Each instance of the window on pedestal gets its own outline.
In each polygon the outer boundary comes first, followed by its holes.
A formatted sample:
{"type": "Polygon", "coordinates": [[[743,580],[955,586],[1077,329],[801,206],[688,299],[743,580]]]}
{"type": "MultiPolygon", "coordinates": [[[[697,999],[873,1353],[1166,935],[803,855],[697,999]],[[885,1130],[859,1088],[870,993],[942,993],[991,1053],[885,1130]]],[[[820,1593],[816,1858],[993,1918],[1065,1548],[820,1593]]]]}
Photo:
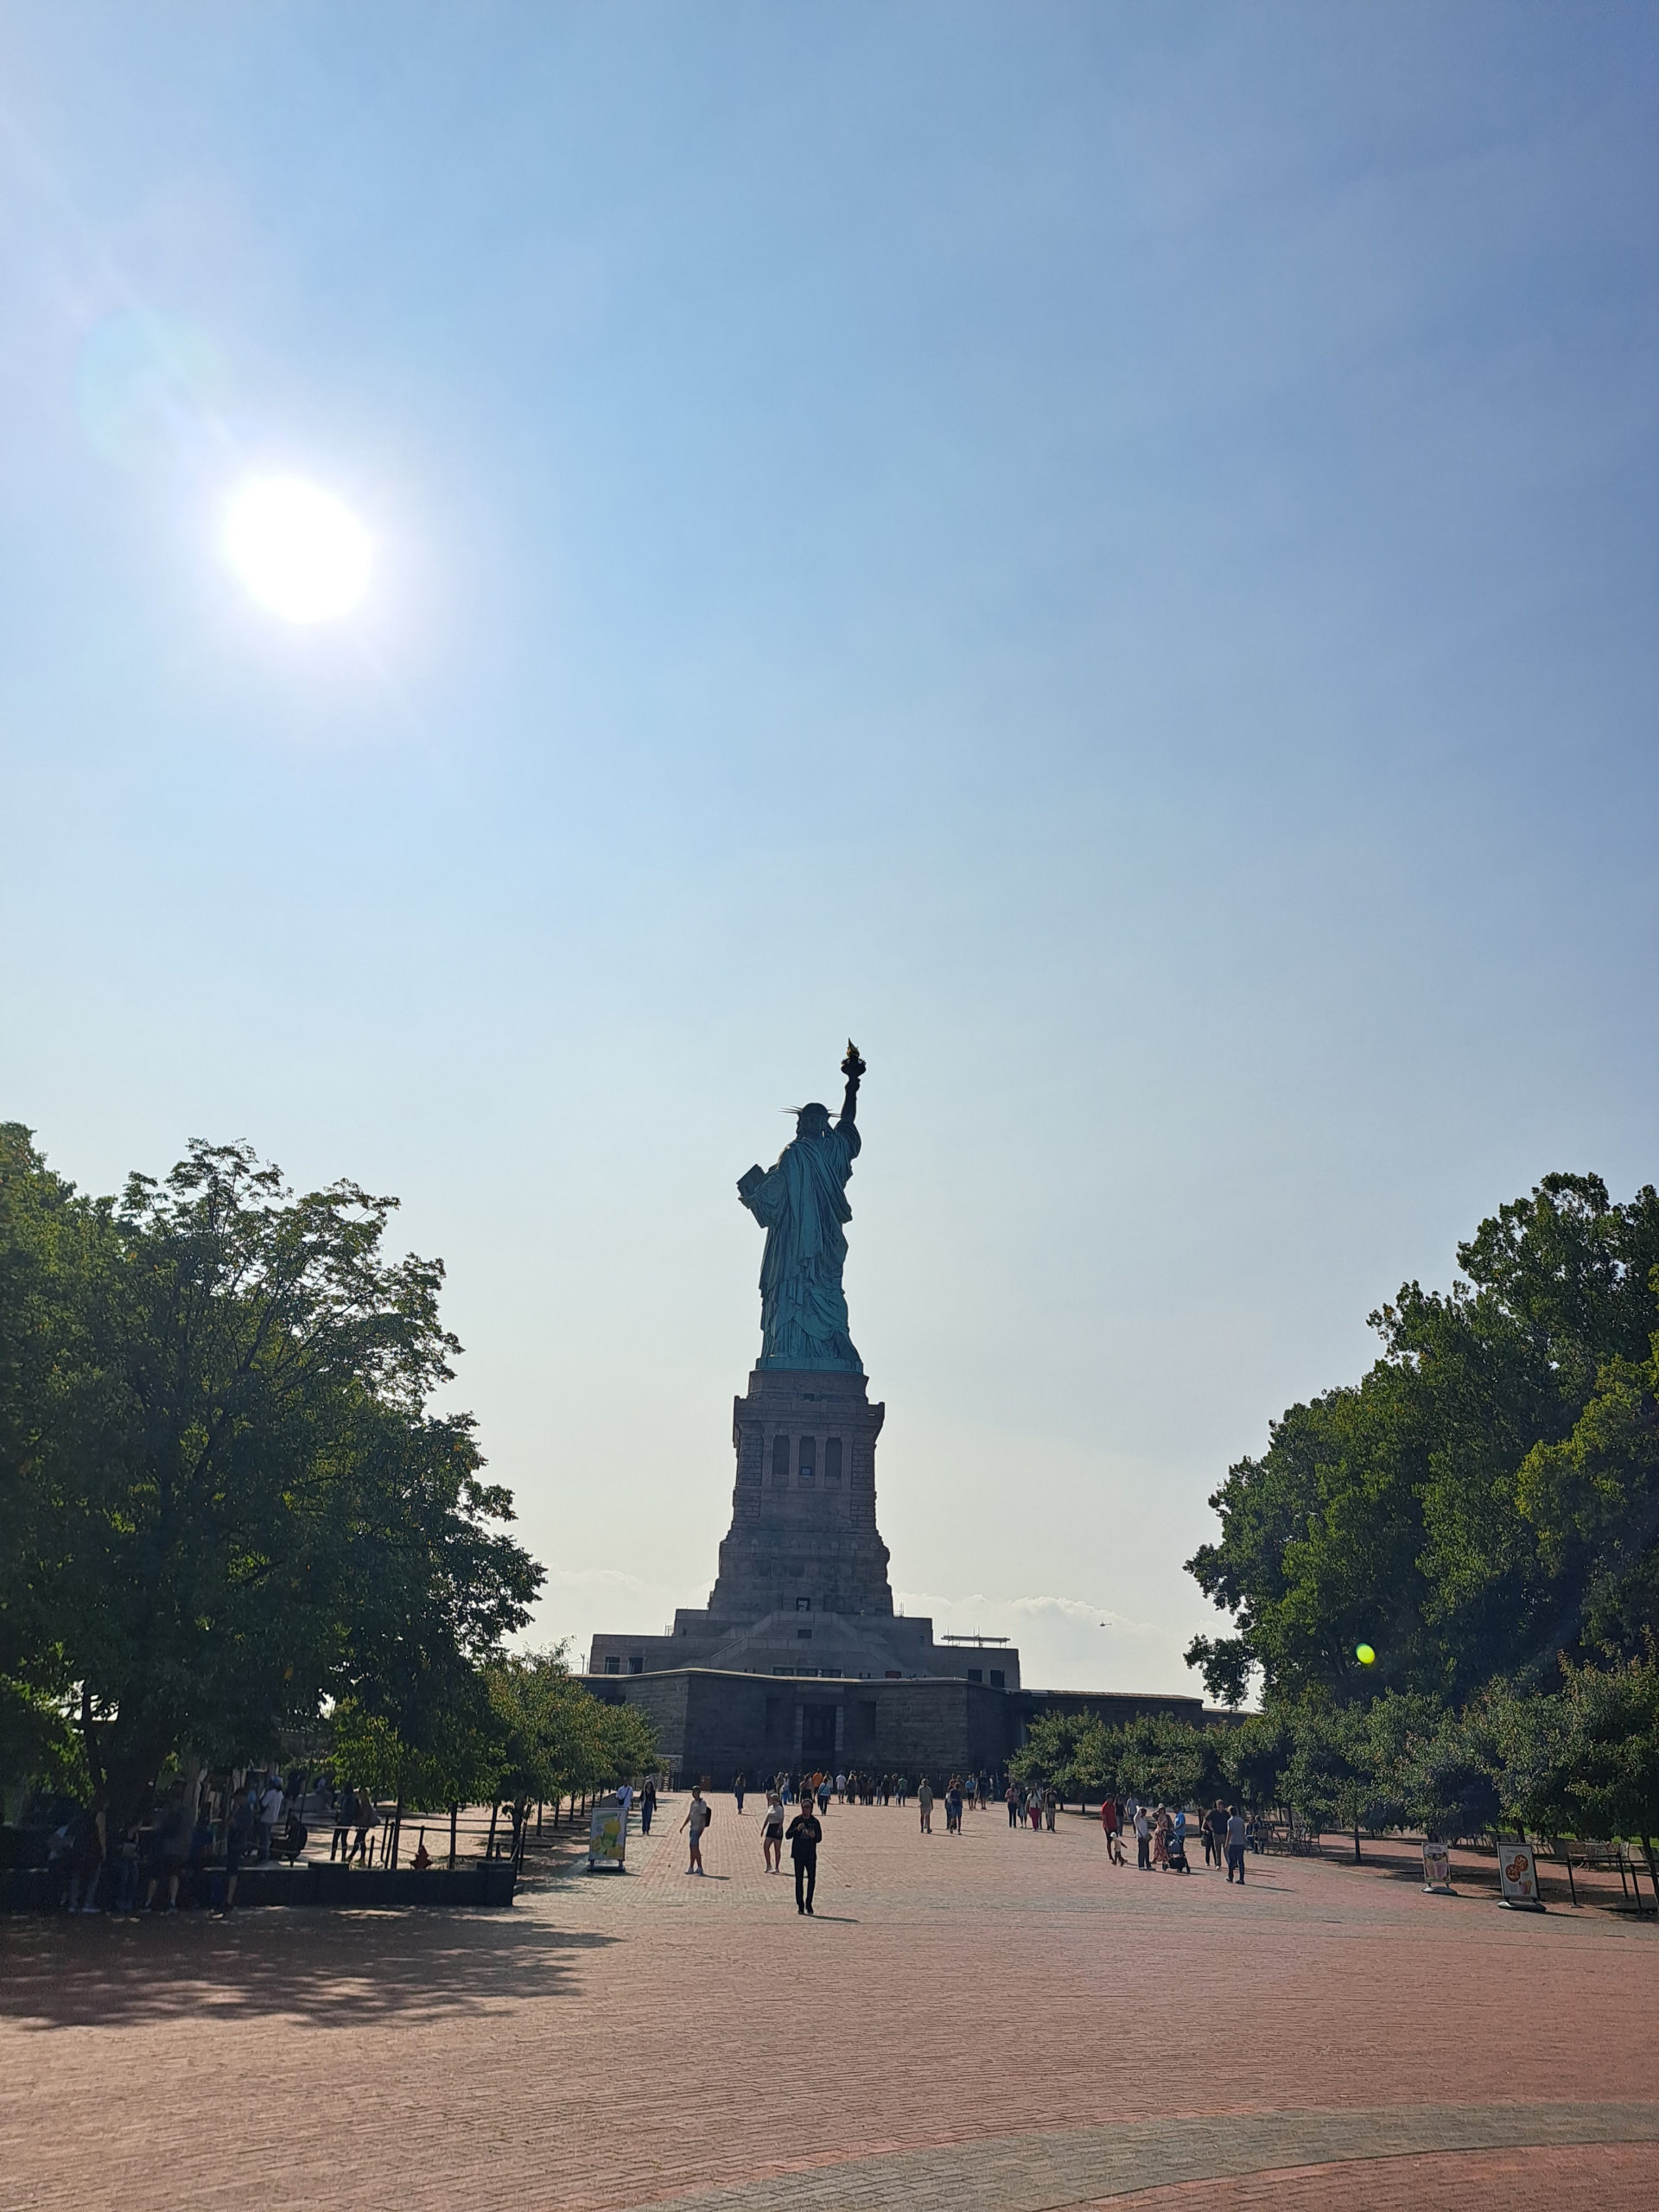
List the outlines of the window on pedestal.
{"type": "Polygon", "coordinates": [[[826,1440],[823,1460],[824,1478],[826,1484],[839,1484],[842,1479],[842,1441],[838,1436],[826,1440]]]}
{"type": "Polygon", "coordinates": [[[620,1674],[621,1662],[620,1656],[613,1656],[606,1657],[605,1670],[607,1674],[620,1674]]]}
{"type": "Polygon", "coordinates": [[[1005,1686],[1005,1670],[994,1669],[989,1670],[990,1687],[1002,1689],[1005,1686]]]}
{"type": "Polygon", "coordinates": [[[772,1479],[775,1484],[783,1484],[787,1483],[789,1465],[790,1440],[786,1433],[780,1432],[773,1439],[772,1463],[772,1479]]]}
{"type": "Polygon", "coordinates": [[[628,1659],[628,1670],[630,1674],[638,1675],[643,1673],[643,1655],[632,1655],[628,1659]]]}
{"type": "Polygon", "coordinates": [[[812,1486],[816,1480],[816,1440],[810,1437],[802,1437],[798,1446],[798,1471],[799,1483],[803,1486],[812,1486]]]}
{"type": "Polygon", "coordinates": [[[796,1606],[798,1612],[806,1612],[811,1611],[811,1601],[810,1597],[798,1597],[796,1600],[796,1606]]]}

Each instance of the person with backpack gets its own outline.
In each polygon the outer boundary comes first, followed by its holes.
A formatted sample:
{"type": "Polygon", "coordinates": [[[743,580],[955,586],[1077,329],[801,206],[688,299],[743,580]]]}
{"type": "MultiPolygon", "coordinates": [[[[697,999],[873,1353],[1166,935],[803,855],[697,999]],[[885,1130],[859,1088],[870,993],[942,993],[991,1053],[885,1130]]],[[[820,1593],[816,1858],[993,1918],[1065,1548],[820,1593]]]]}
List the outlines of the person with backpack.
{"type": "Polygon", "coordinates": [[[693,1784],[690,1802],[681,1827],[682,1834],[689,1828],[690,1860],[687,1874],[704,1875],[705,1872],[702,1859],[702,1837],[712,1818],[712,1809],[703,1799],[699,1786],[693,1784]]]}

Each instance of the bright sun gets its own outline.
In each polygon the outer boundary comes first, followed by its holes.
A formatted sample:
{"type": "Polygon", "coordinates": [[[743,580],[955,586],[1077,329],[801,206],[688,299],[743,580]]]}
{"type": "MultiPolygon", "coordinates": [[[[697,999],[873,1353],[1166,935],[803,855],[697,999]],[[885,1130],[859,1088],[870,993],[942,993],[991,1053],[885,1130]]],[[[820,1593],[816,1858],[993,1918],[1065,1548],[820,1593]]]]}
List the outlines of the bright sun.
{"type": "Polygon", "coordinates": [[[294,623],[313,623],[342,616],[360,600],[370,578],[373,551],[367,532],[347,508],[333,495],[302,480],[280,477],[248,483],[234,494],[226,514],[223,543],[227,557],[257,599],[278,615],[294,623]]]}

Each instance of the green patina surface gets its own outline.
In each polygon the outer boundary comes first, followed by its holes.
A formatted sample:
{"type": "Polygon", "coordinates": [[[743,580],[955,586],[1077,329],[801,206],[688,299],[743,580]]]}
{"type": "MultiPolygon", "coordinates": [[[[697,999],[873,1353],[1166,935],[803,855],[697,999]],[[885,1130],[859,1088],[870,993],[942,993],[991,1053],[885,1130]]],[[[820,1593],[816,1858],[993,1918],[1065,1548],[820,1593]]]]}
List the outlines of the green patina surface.
{"type": "Polygon", "coordinates": [[[833,1124],[827,1107],[815,1102],[798,1109],[797,1135],[769,1171],[753,1165],[736,1185],[741,1201],[767,1231],[760,1277],[763,1341],[760,1368],[863,1373],[862,1363],[850,1338],[842,1273],[848,1250],[844,1228],[852,1213],[844,1192],[862,1142],[855,1119],[859,1084],[865,1065],[850,1042],[842,1067],[848,1081],[842,1114],[833,1124]]]}

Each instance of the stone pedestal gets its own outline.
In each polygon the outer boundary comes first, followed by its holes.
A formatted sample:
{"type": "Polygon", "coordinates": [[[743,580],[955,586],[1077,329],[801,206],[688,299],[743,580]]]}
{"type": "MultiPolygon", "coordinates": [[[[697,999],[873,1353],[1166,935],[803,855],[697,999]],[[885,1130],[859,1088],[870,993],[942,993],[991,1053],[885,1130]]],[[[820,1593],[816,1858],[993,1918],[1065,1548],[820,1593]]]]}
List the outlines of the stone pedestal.
{"type": "MultiPolygon", "coordinates": [[[[934,1643],[931,1618],[895,1617],[886,1548],[876,1528],[874,1457],[886,1407],[868,1402],[866,1378],[858,1371],[755,1369],[745,1395],[734,1401],[734,1440],[737,1463],[731,1526],[719,1549],[718,1575],[706,1607],[677,1609],[671,1630],[662,1636],[595,1635],[588,1660],[593,1675],[652,1675],[678,1669],[714,1670],[728,1682],[742,1676],[893,1682],[944,1675],[1000,1692],[1019,1687],[1019,1653],[1009,1646],[934,1643]]],[[[801,1704],[800,1727],[830,1732],[817,1747],[825,1758],[833,1735],[837,1764],[843,1751],[837,1699],[826,1695],[801,1704]]]]}
{"type": "Polygon", "coordinates": [[[737,1464],[731,1529],[720,1547],[718,1576],[707,1608],[710,1624],[739,1627],[778,1612],[893,1618],[893,1605],[887,1573],[888,1553],[876,1529],[874,1454],[886,1407],[868,1403],[866,1378],[860,1373],[755,1370],[746,1395],[734,1401],[734,1439],[737,1464]]]}

